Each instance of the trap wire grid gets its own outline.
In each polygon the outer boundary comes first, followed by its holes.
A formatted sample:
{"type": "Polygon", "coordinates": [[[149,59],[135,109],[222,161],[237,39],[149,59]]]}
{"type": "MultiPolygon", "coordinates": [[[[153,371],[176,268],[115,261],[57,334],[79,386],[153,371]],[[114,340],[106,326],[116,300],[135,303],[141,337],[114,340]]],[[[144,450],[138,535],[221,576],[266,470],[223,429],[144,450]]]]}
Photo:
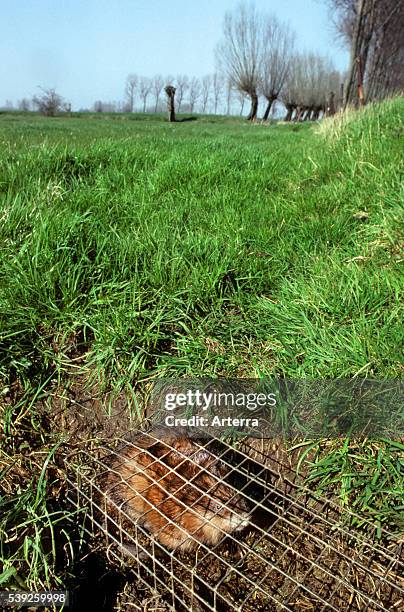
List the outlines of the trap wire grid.
{"type": "MultiPolygon", "coordinates": [[[[134,452],[140,452],[132,433],[133,442],[120,438],[114,440],[113,446],[100,444],[77,450],[66,458],[69,502],[77,508],[86,510],[85,530],[91,536],[105,539],[105,549],[109,557],[129,570],[135,580],[172,610],[251,611],[261,610],[318,611],[335,611],[346,610],[369,612],[398,610],[404,608],[404,576],[403,543],[392,538],[387,545],[372,540],[357,530],[350,529],[342,522],[339,509],[332,500],[318,495],[303,485],[299,476],[287,462],[265,449],[271,442],[252,440],[245,440],[237,446],[237,463],[230,463],[228,452],[232,447],[221,442],[220,461],[232,472],[242,475],[249,485],[234,493],[244,496],[256,514],[265,513],[267,521],[264,525],[253,522],[252,528],[240,533],[224,533],[221,541],[213,546],[198,542],[196,550],[189,552],[169,551],[159,542],[159,530],[151,534],[128,514],[126,507],[109,498],[102,486],[103,477],[111,468],[107,458],[113,456],[116,470],[126,459],[121,457],[119,447],[133,446],[134,452]],[[264,492],[257,501],[251,493],[255,486],[264,492]],[[230,553],[232,544],[242,552],[241,556],[230,553]],[[255,469],[251,472],[251,459],[255,469]]],[[[216,501],[213,491],[198,489],[196,482],[191,486],[200,499],[216,501]]],[[[179,524],[161,513],[156,505],[152,509],[162,514],[165,523],[179,524]]],[[[192,506],[183,504],[182,513],[196,513],[192,506]]],[[[215,441],[212,437],[202,443],[207,450],[215,441]]],[[[184,455],[180,462],[192,462],[192,456],[184,455]]],[[[133,496],[143,496],[143,492],[132,490],[133,496]]],[[[185,537],[196,540],[188,531],[185,537]]],[[[184,477],[184,487],[190,484],[184,477]]],[[[176,467],[175,474],[181,478],[176,467]]]]}

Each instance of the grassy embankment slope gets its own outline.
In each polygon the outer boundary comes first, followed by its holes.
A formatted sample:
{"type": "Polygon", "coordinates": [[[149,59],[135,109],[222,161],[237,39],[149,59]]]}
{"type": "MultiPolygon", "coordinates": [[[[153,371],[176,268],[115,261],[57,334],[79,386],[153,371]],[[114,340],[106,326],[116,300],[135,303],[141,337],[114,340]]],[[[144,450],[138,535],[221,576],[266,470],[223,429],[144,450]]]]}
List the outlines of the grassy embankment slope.
{"type": "MultiPolygon", "coordinates": [[[[82,117],[47,119],[34,116],[0,115],[0,341],[1,411],[0,490],[3,584],[54,584],[54,554],[42,537],[55,523],[58,506],[48,500],[57,495],[58,485],[49,486],[59,476],[51,452],[58,440],[34,408],[37,398],[47,393],[50,383],[62,380],[79,354],[81,367],[91,373],[106,388],[130,394],[136,381],[156,376],[217,375],[255,377],[269,374],[294,377],[397,376],[402,372],[402,334],[399,267],[402,262],[402,162],[404,99],[399,99],[368,109],[344,123],[331,122],[327,129],[303,125],[251,126],[236,120],[206,118],[170,125],[158,118],[82,117]]],[[[334,486],[343,499],[376,524],[398,523],[402,490],[398,445],[385,443],[352,445],[332,444],[318,454],[321,489],[334,486]]]]}

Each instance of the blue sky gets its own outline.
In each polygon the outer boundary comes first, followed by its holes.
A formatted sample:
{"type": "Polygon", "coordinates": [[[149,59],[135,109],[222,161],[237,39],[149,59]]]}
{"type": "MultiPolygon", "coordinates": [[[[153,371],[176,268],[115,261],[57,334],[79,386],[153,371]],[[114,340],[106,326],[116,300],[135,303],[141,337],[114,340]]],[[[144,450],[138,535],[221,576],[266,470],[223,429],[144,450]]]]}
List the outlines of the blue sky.
{"type": "MultiPolygon", "coordinates": [[[[226,10],[236,7],[239,0],[0,0],[1,17],[0,26],[0,106],[8,99],[13,101],[36,94],[39,86],[56,88],[66,99],[71,101],[74,109],[91,106],[97,98],[106,101],[122,99],[126,76],[132,72],[148,76],[185,73],[200,76],[214,71],[214,48],[220,37],[223,17],[226,10]]],[[[255,4],[258,9],[273,13],[290,24],[297,34],[299,48],[309,50],[314,50],[333,58],[337,68],[345,69],[348,54],[336,42],[327,17],[328,11],[325,1],[319,0],[256,0],[255,4]]]]}

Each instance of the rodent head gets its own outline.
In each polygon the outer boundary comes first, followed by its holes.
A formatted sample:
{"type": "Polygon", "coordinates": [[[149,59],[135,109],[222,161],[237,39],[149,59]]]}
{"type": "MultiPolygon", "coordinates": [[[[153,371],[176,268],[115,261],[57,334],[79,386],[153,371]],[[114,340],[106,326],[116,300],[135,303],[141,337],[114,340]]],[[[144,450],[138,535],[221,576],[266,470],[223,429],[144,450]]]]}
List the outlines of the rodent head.
{"type": "Polygon", "coordinates": [[[247,500],[233,488],[224,483],[220,483],[211,494],[212,498],[210,500],[209,509],[212,514],[209,521],[212,525],[228,533],[236,531],[241,531],[249,525],[251,512],[247,500]]]}

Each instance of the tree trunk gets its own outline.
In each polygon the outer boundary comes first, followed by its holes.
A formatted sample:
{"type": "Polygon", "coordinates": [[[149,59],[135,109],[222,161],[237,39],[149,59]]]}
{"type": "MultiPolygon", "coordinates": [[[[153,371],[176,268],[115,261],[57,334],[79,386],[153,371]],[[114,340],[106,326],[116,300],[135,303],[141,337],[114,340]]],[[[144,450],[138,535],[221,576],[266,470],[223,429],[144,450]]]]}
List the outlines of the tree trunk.
{"type": "Polygon", "coordinates": [[[324,111],[324,115],[325,117],[329,117],[335,115],[336,111],[335,100],[335,94],[334,92],[330,92],[324,111]]]}
{"type": "Polygon", "coordinates": [[[351,49],[350,62],[346,84],[344,106],[346,108],[348,104],[352,103],[364,105],[365,99],[363,89],[363,83],[366,70],[370,44],[375,28],[375,0],[358,0],[358,4],[357,17],[351,45],[351,49]]]}
{"type": "Polygon", "coordinates": [[[339,109],[341,110],[343,109],[344,101],[344,84],[343,81],[340,85],[340,92],[339,105],[339,109]]]}
{"type": "Polygon", "coordinates": [[[175,96],[176,88],[170,85],[166,87],[165,88],[165,92],[167,96],[168,112],[169,118],[169,122],[174,122],[176,121],[175,110],[175,96]]]}
{"type": "Polygon", "coordinates": [[[292,119],[293,112],[295,107],[291,104],[285,104],[287,111],[286,115],[284,119],[285,122],[290,122],[292,119]]]}
{"type": "Polygon", "coordinates": [[[273,103],[276,99],[276,97],[270,97],[268,98],[267,99],[268,103],[265,111],[263,117],[263,121],[267,121],[272,107],[273,103]]]}
{"type": "Polygon", "coordinates": [[[297,106],[296,108],[296,112],[295,121],[297,122],[301,121],[303,109],[302,106],[297,106]]]}
{"type": "Polygon", "coordinates": [[[363,67],[362,58],[360,55],[357,59],[357,64],[358,86],[358,97],[360,106],[364,106],[365,104],[364,92],[363,87],[363,67]]]}
{"type": "Polygon", "coordinates": [[[250,112],[247,118],[250,121],[256,121],[257,117],[258,109],[258,97],[256,92],[254,91],[249,94],[251,98],[251,107],[250,112]]]}

